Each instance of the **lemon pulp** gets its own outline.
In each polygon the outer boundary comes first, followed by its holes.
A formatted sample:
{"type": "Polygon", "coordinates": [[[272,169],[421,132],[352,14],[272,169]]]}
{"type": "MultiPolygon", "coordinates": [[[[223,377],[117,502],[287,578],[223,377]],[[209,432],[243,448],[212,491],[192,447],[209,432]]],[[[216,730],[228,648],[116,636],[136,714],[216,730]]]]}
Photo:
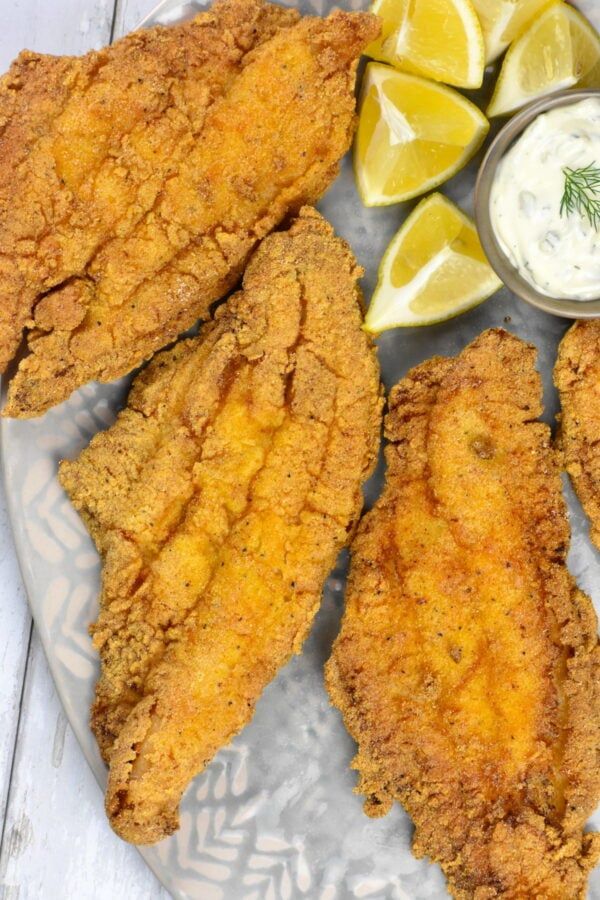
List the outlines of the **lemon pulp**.
{"type": "Polygon", "coordinates": [[[382,32],[378,40],[367,48],[366,54],[378,60],[386,62],[406,71],[459,87],[476,88],[482,84],[485,64],[483,35],[479,21],[471,0],[375,0],[370,10],[382,18],[382,32]]]}
{"type": "Polygon", "coordinates": [[[439,185],[460,170],[479,148],[489,128],[488,121],[476,106],[452,89],[377,63],[370,63],[367,67],[363,83],[358,127],[354,149],[355,173],[360,194],[366,206],[386,205],[410,199],[439,185]]]}
{"type": "Polygon", "coordinates": [[[558,90],[570,88],[576,85],[580,87],[600,87],[600,37],[587,20],[575,9],[562,2],[554,2],[534,22],[526,32],[512,44],[505,58],[488,111],[489,116],[509,114],[529,102],[558,90]]]}
{"type": "Polygon", "coordinates": [[[378,282],[365,321],[365,329],[374,334],[393,327],[404,327],[430,324],[451,318],[477,305],[501,287],[501,282],[488,263],[473,223],[461,210],[441,194],[436,193],[422,201],[408,218],[391,242],[382,260],[378,282]]]}
{"type": "Polygon", "coordinates": [[[553,0],[472,0],[480,21],[483,33],[486,54],[485,56],[486,64],[493,62],[501,55],[511,42],[523,32],[528,25],[553,0]]]}

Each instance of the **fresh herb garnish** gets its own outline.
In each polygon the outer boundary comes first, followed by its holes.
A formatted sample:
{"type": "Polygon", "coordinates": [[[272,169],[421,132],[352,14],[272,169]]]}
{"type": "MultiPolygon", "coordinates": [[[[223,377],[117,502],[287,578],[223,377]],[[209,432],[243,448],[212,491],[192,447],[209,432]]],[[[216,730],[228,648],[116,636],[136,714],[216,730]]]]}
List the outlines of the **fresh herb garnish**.
{"type": "Polygon", "coordinates": [[[565,177],[565,186],[560,208],[560,215],[570,215],[576,212],[588,220],[591,226],[596,230],[600,230],[600,171],[595,162],[584,168],[574,169],[567,167],[562,170],[565,177]]]}

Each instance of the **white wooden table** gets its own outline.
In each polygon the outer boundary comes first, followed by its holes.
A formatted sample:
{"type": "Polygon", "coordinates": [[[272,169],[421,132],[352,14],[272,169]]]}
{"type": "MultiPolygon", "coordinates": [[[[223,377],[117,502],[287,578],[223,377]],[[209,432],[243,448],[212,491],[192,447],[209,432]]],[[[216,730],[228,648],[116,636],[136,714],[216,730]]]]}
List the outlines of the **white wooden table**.
{"type": "MultiPolygon", "coordinates": [[[[3,492],[0,486],[0,900],[165,900],[168,896],[133,848],[119,840],[109,829],[104,813],[102,796],[64,716],[47,667],[45,657],[31,620],[12,542],[3,492]]],[[[4,71],[22,48],[57,54],[79,54],[107,43],[115,36],[132,29],[156,4],[156,0],[0,0],[0,71],[4,71]]]]}

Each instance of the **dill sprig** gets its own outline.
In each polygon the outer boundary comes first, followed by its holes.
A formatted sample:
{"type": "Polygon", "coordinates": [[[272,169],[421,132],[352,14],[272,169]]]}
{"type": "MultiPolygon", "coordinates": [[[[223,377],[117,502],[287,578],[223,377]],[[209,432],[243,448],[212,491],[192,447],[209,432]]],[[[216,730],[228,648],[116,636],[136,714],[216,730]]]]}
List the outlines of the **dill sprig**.
{"type": "Polygon", "coordinates": [[[560,208],[560,216],[579,213],[583,218],[587,218],[591,226],[596,230],[600,230],[600,171],[595,162],[583,168],[575,169],[567,167],[562,170],[565,177],[565,186],[560,208]]]}

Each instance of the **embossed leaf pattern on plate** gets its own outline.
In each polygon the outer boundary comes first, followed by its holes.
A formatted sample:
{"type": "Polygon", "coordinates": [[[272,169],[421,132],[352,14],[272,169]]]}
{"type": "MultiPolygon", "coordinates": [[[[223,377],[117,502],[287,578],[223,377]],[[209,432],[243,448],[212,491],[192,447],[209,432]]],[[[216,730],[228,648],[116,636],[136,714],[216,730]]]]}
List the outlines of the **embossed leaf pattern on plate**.
{"type": "MultiPolygon", "coordinates": [[[[175,898],[201,900],[340,900],[353,897],[374,900],[440,900],[448,896],[438,867],[414,858],[410,851],[411,825],[398,805],[386,818],[371,821],[362,813],[361,798],[352,793],[356,775],[348,768],[355,748],[323,691],[322,669],[342,613],[346,554],[326,584],[322,609],[302,655],[285,668],[260,698],[253,723],[193,782],[183,802],[180,832],[141,854],[175,898]]],[[[3,420],[0,427],[6,491],[17,547],[32,610],[62,702],[87,759],[102,786],[105,781],[105,770],[87,724],[98,664],[87,631],[96,614],[100,567],[92,542],[56,480],[58,460],[76,455],[96,431],[110,425],[127,392],[128,378],[111,385],[88,385],[40,419],[26,422],[3,420]]],[[[383,377],[388,388],[412,365],[432,354],[454,354],[485,327],[504,325],[538,345],[550,420],[557,404],[550,378],[557,344],[568,323],[524,307],[505,290],[488,303],[451,323],[415,331],[388,332],[378,341],[383,377]]],[[[364,285],[367,296],[375,283],[378,263],[385,246],[411,206],[366,211],[358,200],[348,159],[338,180],[318,206],[352,245],[366,271],[364,285]]],[[[574,538],[570,562],[583,587],[600,599],[599,559],[587,540],[585,519],[569,491],[574,538]]],[[[471,210],[476,161],[443,189],[467,211],[471,210]]],[[[202,4],[166,1],[143,24],[171,23],[191,16],[202,4]]],[[[325,15],[334,4],[328,0],[301,0],[300,10],[325,15]]],[[[600,28],[600,13],[595,0],[578,4],[600,28]]],[[[381,468],[365,492],[370,503],[381,488],[381,468]]],[[[591,878],[590,899],[600,900],[600,871],[591,878]]],[[[355,10],[368,4],[352,0],[338,4],[355,10]]]]}

